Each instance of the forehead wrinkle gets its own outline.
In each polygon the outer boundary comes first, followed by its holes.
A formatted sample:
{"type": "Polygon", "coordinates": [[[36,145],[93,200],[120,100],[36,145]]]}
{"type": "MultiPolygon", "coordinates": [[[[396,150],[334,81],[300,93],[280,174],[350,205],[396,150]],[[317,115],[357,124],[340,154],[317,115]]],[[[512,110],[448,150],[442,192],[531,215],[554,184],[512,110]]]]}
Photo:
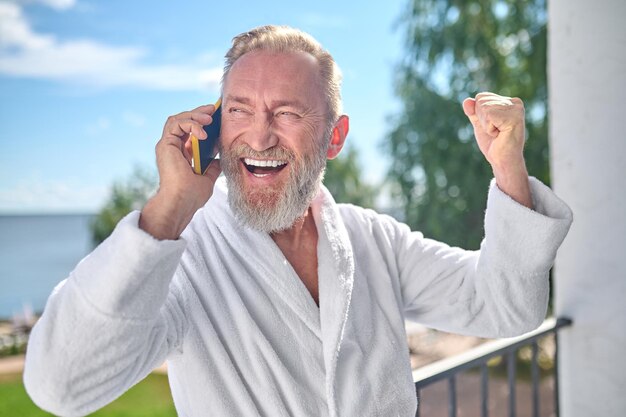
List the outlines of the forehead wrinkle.
{"type": "Polygon", "coordinates": [[[301,111],[306,111],[312,106],[306,105],[302,102],[296,99],[279,99],[277,100],[272,100],[270,104],[272,108],[289,107],[297,109],[301,111]]]}
{"type": "Polygon", "coordinates": [[[247,105],[252,105],[252,101],[250,98],[243,96],[228,94],[225,98],[224,102],[235,102],[247,105]]]}

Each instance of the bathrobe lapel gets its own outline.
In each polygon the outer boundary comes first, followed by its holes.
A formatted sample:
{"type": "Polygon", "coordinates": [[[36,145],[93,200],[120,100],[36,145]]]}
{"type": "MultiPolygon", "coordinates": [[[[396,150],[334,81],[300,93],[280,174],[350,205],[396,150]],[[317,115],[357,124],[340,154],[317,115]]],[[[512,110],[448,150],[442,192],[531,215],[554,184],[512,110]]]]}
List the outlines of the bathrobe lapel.
{"type": "Polygon", "coordinates": [[[354,261],[352,247],[346,228],[340,216],[335,201],[324,186],[312,205],[314,217],[318,232],[318,269],[319,285],[320,317],[326,375],[326,391],[331,416],[337,415],[337,403],[335,395],[335,384],[337,363],[345,328],[349,315],[354,278],[354,261]]]}
{"type": "Polygon", "coordinates": [[[239,224],[228,207],[225,183],[218,181],[214,198],[221,210],[211,215],[222,217],[213,219],[217,227],[225,238],[225,242],[240,253],[239,261],[251,264],[258,272],[259,277],[264,280],[307,326],[317,334],[321,336],[326,377],[326,394],[331,417],[337,415],[337,402],[335,396],[335,385],[337,362],[350,307],[354,277],[354,262],[352,248],[347,231],[338,211],[335,201],[323,185],[320,192],[312,204],[312,210],[318,233],[318,270],[320,306],[318,310],[308,291],[280,250],[268,234],[250,229],[239,224]]]}
{"type": "Polygon", "coordinates": [[[239,254],[237,262],[247,265],[246,270],[255,271],[254,276],[266,283],[267,287],[276,292],[278,300],[268,300],[273,303],[285,303],[303,323],[312,331],[321,338],[319,313],[315,302],[289,262],[275,243],[267,233],[257,231],[241,225],[235,218],[227,203],[227,190],[224,182],[218,181],[215,187],[219,187],[213,198],[214,198],[220,209],[211,214],[216,226],[224,237],[224,241],[232,248],[231,252],[235,252],[239,254]]]}

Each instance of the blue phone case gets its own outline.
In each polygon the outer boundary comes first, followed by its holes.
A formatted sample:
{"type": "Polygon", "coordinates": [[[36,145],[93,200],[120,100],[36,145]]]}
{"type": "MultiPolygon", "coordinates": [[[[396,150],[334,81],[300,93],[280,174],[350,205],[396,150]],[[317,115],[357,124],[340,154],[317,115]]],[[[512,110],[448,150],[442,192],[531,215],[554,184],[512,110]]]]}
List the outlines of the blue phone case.
{"type": "Polygon", "coordinates": [[[209,165],[215,157],[216,153],[216,145],[219,138],[221,126],[221,99],[215,103],[216,109],[212,116],[213,120],[211,124],[203,127],[207,134],[207,138],[203,140],[198,139],[194,136],[191,137],[192,143],[193,168],[195,173],[204,175],[209,165]]]}

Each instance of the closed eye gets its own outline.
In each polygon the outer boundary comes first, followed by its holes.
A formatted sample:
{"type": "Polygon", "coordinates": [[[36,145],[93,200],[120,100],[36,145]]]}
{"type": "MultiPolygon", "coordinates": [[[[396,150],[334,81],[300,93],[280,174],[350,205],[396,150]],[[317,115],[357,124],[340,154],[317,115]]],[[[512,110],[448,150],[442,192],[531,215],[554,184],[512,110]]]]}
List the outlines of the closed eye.
{"type": "Polygon", "coordinates": [[[251,115],[250,111],[244,108],[238,107],[231,107],[228,109],[228,113],[234,117],[243,117],[251,115]]]}
{"type": "Polygon", "coordinates": [[[289,111],[282,111],[277,113],[277,115],[281,117],[298,118],[300,117],[300,115],[296,113],[289,111]]]}

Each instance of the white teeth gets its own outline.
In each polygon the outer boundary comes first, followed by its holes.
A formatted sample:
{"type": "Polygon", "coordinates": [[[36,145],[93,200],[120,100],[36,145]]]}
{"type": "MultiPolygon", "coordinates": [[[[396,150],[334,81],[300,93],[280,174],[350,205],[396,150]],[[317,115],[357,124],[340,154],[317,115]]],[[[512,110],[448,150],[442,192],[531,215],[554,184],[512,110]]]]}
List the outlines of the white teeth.
{"type": "Polygon", "coordinates": [[[284,165],[288,162],[280,160],[259,160],[248,158],[244,158],[244,161],[246,165],[259,167],[276,167],[284,165]]]}

